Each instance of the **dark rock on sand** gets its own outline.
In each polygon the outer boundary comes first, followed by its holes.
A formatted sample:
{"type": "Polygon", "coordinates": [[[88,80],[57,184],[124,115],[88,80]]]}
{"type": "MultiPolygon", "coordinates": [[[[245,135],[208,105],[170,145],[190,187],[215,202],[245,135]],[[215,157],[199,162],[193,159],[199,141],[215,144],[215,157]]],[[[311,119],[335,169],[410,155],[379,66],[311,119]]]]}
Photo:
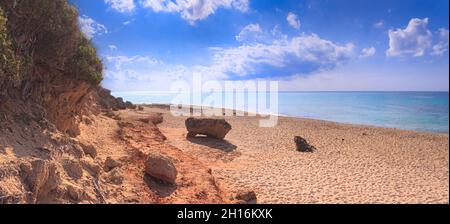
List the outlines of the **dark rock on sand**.
{"type": "Polygon", "coordinates": [[[217,119],[195,118],[188,118],[185,122],[186,127],[188,131],[189,132],[187,137],[194,137],[199,134],[219,139],[224,139],[227,134],[232,128],[230,124],[223,119],[217,119]]]}
{"type": "Polygon", "coordinates": [[[106,161],[105,162],[104,170],[107,172],[111,171],[112,170],[117,167],[120,167],[121,165],[121,163],[117,161],[110,157],[107,157],[106,161]]]}
{"type": "Polygon", "coordinates": [[[295,144],[296,142],[296,147],[297,151],[302,152],[313,152],[315,149],[315,147],[311,145],[303,138],[299,136],[295,136],[294,138],[295,144]]]}
{"type": "Polygon", "coordinates": [[[83,150],[85,155],[89,155],[93,158],[95,158],[97,156],[97,152],[96,148],[92,145],[89,145],[81,144],[81,146],[83,150]]]}
{"type": "Polygon", "coordinates": [[[235,198],[239,204],[256,204],[257,200],[257,197],[255,192],[253,191],[244,191],[237,193],[237,194],[235,198]]]}

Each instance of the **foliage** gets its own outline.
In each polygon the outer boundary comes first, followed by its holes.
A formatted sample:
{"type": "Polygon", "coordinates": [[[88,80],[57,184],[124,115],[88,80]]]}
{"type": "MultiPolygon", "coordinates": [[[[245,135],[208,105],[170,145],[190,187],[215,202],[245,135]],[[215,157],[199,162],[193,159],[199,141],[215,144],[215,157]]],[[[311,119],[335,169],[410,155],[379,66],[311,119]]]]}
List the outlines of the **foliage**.
{"type": "Polygon", "coordinates": [[[101,60],[97,56],[96,50],[88,40],[84,39],[84,40],[79,46],[76,53],[72,59],[71,63],[72,65],[72,72],[78,75],[79,79],[86,81],[92,84],[97,85],[102,81],[102,72],[103,66],[101,60]]]}
{"type": "Polygon", "coordinates": [[[8,35],[7,28],[7,19],[4,15],[3,11],[0,7],[0,84],[2,84],[2,80],[7,78],[7,75],[10,75],[13,80],[19,79],[18,78],[20,65],[20,61],[16,59],[16,57],[13,50],[13,46],[11,41],[8,35]]]}
{"type": "Polygon", "coordinates": [[[3,9],[5,16],[1,16],[0,27],[1,54],[7,56],[0,58],[2,65],[2,73],[14,74],[15,78],[26,79],[48,79],[50,75],[67,76],[64,78],[71,78],[86,81],[92,84],[97,85],[101,82],[103,69],[102,62],[98,57],[95,49],[92,45],[84,36],[80,30],[78,22],[78,12],[75,7],[71,5],[65,0],[0,0],[0,5],[3,9]],[[35,71],[41,71],[38,75],[35,71]],[[42,71],[47,71],[44,75],[42,71]],[[42,69],[35,69],[38,67],[42,69]]]}

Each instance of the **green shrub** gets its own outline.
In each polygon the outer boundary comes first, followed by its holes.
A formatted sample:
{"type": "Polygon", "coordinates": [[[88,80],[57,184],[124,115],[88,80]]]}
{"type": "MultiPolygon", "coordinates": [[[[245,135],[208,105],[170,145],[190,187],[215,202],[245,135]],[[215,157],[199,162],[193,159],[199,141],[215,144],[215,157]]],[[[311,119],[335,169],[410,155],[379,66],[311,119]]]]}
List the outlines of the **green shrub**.
{"type": "Polygon", "coordinates": [[[96,49],[92,45],[88,40],[84,39],[78,48],[71,62],[72,67],[71,71],[77,74],[77,78],[88,82],[94,85],[98,85],[103,79],[102,72],[103,68],[102,61],[98,58],[96,49]]]}
{"type": "Polygon", "coordinates": [[[7,19],[4,15],[3,11],[0,7],[0,79],[0,83],[2,85],[1,80],[10,79],[14,81],[18,81],[19,77],[20,65],[20,61],[16,57],[14,53],[13,46],[8,34],[7,25],[7,19]]]}
{"type": "Polygon", "coordinates": [[[1,54],[6,56],[0,58],[1,68],[0,73],[14,74],[14,76],[28,79],[27,75],[32,75],[39,76],[40,79],[48,79],[50,75],[58,75],[57,80],[61,78],[72,78],[88,82],[92,84],[97,85],[101,82],[103,69],[101,60],[98,58],[96,50],[93,46],[83,35],[78,25],[78,12],[76,8],[68,3],[67,0],[24,0],[20,1],[4,0],[0,0],[0,4],[8,18],[6,24],[6,18],[1,15],[0,28],[1,54]],[[48,71],[44,74],[38,74],[26,71],[48,71]],[[37,66],[43,69],[29,69],[37,66]]]}

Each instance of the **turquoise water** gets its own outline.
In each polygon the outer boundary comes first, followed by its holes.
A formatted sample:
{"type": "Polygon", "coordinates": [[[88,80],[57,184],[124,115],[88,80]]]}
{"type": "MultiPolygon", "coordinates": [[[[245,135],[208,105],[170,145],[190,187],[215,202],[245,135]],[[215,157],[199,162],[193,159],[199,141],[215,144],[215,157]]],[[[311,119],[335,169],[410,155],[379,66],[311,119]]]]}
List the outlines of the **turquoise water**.
{"type": "MultiPolygon", "coordinates": [[[[278,110],[279,114],[295,117],[309,118],[333,121],[354,124],[362,124],[421,131],[449,133],[449,96],[448,92],[280,92],[278,99],[278,110]]],[[[117,92],[113,95],[120,96],[134,103],[170,103],[177,94],[169,93],[135,92],[117,92]]],[[[229,105],[224,106],[228,108],[233,108],[229,105]]]]}

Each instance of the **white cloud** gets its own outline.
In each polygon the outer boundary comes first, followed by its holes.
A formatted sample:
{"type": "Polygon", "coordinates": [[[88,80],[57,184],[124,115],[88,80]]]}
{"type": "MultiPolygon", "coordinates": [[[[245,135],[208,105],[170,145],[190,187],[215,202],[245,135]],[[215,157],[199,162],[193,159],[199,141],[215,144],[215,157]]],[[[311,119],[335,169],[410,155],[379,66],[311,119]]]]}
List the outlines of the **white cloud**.
{"type": "Polygon", "coordinates": [[[174,0],[141,0],[140,3],[143,7],[151,9],[156,12],[175,12],[181,14],[182,18],[188,21],[192,24],[199,20],[205,19],[206,18],[220,8],[233,9],[243,12],[247,12],[249,5],[248,0],[174,0]]]}
{"type": "Polygon", "coordinates": [[[147,90],[151,89],[153,91],[168,91],[173,83],[180,80],[191,81],[193,73],[197,73],[204,74],[205,79],[216,79],[225,78],[220,74],[216,73],[209,67],[197,65],[190,67],[178,64],[167,64],[161,61],[157,60],[150,56],[143,56],[139,55],[133,56],[126,56],[120,55],[118,56],[107,56],[105,59],[106,65],[104,86],[108,87],[112,87],[116,90],[147,90]]]}
{"type": "MultiPolygon", "coordinates": [[[[269,44],[263,44],[259,43],[231,48],[221,49],[215,49],[212,68],[223,73],[235,75],[243,77],[252,75],[259,72],[261,67],[268,66],[274,68],[288,68],[293,69],[297,68],[304,71],[292,71],[300,73],[308,73],[324,69],[330,69],[340,64],[345,63],[353,56],[354,44],[339,45],[327,40],[322,39],[317,34],[302,35],[289,39],[290,38],[275,39],[269,44]]],[[[260,71],[267,73],[268,71],[260,71]]],[[[283,74],[286,75],[293,75],[291,74],[283,74]]]]}
{"type": "Polygon", "coordinates": [[[104,0],[105,4],[111,5],[110,6],[110,7],[118,11],[123,13],[125,12],[129,12],[135,9],[135,5],[134,0],[104,0]]]}
{"type": "Polygon", "coordinates": [[[119,48],[115,45],[108,45],[108,48],[113,51],[117,50],[119,48]]]}
{"type": "Polygon", "coordinates": [[[80,26],[81,30],[88,39],[90,39],[94,37],[96,35],[100,35],[108,33],[108,32],[107,28],[103,25],[97,22],[91,18],[85,15],[78,17],[78,22],[80,26]]]}
{"type": "Polygon", "coordinates": [[[376,51],[377,50],[373,47],[369,47],[371,48],[364,48],[362,49],[360,57],[363,58],[371,57],[371,56],[375,55],[376,51]]]}
{"type": "Polygon", "coordinates": [[[248,41],[252,41],[260,39],[263,35],[263,32],[259,24],[250,24],[246,26],[245,26],[236,37],[236,40],[241,42],[248,41]]]}
{"type": "Polygon", "coordinates": [[[301,24],[299,19],[297,15],[291,12],[290,12],[287,17],[288,18],[286,18],[290,26],[296,29],[300,29],[301,24]]]}
{"type": "Polygon", "coordinates": [[[275,27],[273,32],[265,32],[258,24],[251,24],[243,29],[251,32],[255,32],[264,37],[264,41],[246,42],[239,46],[226,48],[214,47],[209,48],[213,58],[204,64],[188,66],[177,64],[168,64],[148,56],[112,56],[106,57],[107,67],[105,74],[105,86],[112,86],[116,89],[129,89],[129,84],[137,89],[168,90],[173,82],[179,80],[190,81],[194,73],[202,74],[205,79],[228,80],[238,77],[251,80],[259,78],[261,74],[284,79],[294,76],[306,76],[332,70],[336,67],[348,63],[354,56],[354,45],[350,43],[346,44],[340,44],[320,38],[317,34],[303,34],[292,37],[288,37],[275,27]]]}
{"type": "Polygon", "coordinates": [[[440,28],[438,32],[439,32],[439,42],[435,45],[433,46],[432,50],[431,55],[435,55],[440,56],[447,52],[449,48],[449,30],[444,28],[440,28]]]}
{"type": "Polygon", "coordinates": [[[448,72],[448,68],[435,66],[431,67],[423,67],[417,64],[406,67],[402,67],[392,68],[388,66],[357,66],[353,65],[349,66],[341,66],[333,70],[327,71],[322,71],[308,76],[300,75],[295,75],[279,81],[279,89],[283,91],[431,91],[448,91],[449,80],[448,72]]]}
{"type": "Polygon", "coordinates": [[[128,20],[122,23],[122,24],[126,26],[132,23],[134,21],[132,20],[128,20]]]}
{"type": "Polygon", "coordinates": [[[426,50],[431,46],[432,38],[432,34],[427,28],[428,22],[429,22],[428,18],[422,19],[414,18],[410,20],[410,21],[407,27],[404,29],[389,30],[389,48],[386,52],[386,56],[410,56],[419,57],[424,55],[426,50]]]}
{"type": "Polygon", "coordinates": [[[376,28],[383,28],[385,24],[383,20],[381,20],[377,22],[372,25],[376,28]]]}

